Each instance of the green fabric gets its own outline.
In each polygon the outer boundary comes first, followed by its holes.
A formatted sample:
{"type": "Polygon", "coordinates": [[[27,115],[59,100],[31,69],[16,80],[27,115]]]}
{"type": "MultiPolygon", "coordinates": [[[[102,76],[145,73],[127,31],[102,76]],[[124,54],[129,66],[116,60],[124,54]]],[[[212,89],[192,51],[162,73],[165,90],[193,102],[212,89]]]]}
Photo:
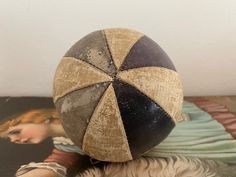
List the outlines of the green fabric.
{"type": "Polygon", "coordinates": [[[236,140],[234,140],[230,134],[226,132],[224,127],[218,122],[212,118],[212,116],[202,110],[192,103],[184,102],[183,107],[183,112],[190,116],[190,120],[188,121],[178,123],[171,133],[162,143],[158,145],[148,152],[143,155],[146,156],[165,157],[175,154],[209,159],[220,160],[227,163],[232,163],[236,164],[236,140]]]}

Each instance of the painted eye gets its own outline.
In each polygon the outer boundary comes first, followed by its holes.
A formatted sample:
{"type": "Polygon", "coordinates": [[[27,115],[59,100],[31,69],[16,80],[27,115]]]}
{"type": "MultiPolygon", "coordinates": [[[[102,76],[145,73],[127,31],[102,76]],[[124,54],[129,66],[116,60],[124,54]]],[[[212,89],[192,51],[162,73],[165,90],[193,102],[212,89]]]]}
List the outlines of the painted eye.
{"type": "Polygon", "coordinates": [[[12,135],[16,135],[21,133],[21,130],[13,130],[8,133],[8,134],[12,135]]]}

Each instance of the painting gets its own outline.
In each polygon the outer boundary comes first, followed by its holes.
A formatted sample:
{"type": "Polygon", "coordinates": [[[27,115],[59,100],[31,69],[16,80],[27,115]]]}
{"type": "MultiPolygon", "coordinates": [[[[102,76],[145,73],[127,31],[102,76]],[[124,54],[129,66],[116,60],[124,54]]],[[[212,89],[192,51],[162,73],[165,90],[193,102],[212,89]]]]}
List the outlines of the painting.
{"type": "Polygon", "coordinates": [[[214,96],[209,97],[185,97],[182,109],[182,115],[183,121],[179,122],[173,130],[165,140],[147,152],[140,158],[122,163],[111,163],[98,161],[87,156],[68,138],[63,130],[59,116],[55,110],[52,98],[40,97],[0,97],[0,174],[5,177],[19,176],[24,177],[36,176],[36,174],[46,177],[53,176],[84,177],[97,176],[95,177],[122,176],[140,176],[144,177],[148,176],[185,177],[191,176],[200,177],[206,176],[227,177],[232,177],[236,176],[235,166],[236,162],[236,96],[214,96]]]}

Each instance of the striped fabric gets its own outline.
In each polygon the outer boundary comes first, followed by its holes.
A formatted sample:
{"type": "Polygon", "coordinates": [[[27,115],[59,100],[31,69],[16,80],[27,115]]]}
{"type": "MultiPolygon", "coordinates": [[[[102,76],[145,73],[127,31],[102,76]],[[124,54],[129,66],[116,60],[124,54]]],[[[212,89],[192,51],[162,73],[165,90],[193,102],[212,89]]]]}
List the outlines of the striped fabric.
{"type": "Polygon", "coordinates": [[[201,98],[192,98],[190,100],[203,110],[207,112],[216,120],[222,124],[225,128],[227,132],[229,132],[236,140],[236,115],[230,112],[226,106],[211,101],[207,99],[201,98]]]}

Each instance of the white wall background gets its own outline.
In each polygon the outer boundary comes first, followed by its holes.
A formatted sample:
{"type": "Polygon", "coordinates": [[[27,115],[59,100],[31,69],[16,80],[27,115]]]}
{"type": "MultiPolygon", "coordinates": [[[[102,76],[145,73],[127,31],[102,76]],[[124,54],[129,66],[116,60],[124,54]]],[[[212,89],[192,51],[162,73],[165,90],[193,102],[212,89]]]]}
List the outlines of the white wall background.
{"type": "Polygon", "coordinates": [[[102,28],[115,27],[123,27],[135,29],[144,33],[157,42],[167,53],[170,56],[181,76],[183,81],[185,95],[236,95],[236,0],[122,0],[38,0],[0,0],[0,96],[52,96],[52,82],[55,70],[61,58],[68,49],[79,39],[88,33],[102,28]]]}

